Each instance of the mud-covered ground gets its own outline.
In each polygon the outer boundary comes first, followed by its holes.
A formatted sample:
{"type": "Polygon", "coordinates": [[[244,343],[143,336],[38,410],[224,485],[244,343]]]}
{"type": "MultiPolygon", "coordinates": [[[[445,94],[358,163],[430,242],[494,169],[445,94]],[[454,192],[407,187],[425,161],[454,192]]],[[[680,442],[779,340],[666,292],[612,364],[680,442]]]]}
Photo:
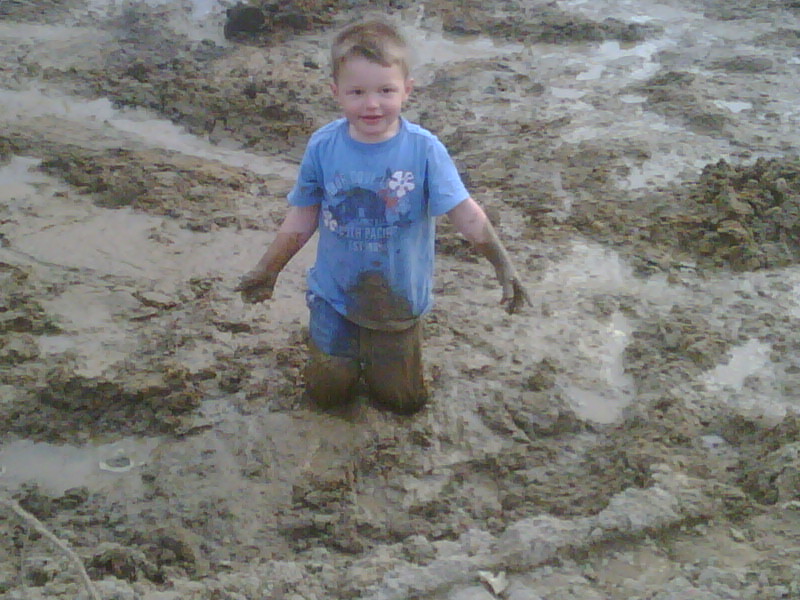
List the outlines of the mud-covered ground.
{"type": "MultiPolygon", "coordinates": [[[[793,0],[505,1],[258,2],[264,19],[257,32],[223,35],[226,6],[210,1],[0,0],[0,494],[14,499],[79,554],[102,598],[124,600],[300,599],[449,600],[696,600],[800,598],[800,38],[800,4],[793,0]],[[533,306],[513,318],[502,313],[492,272],[444,221],[439,228],[436,307],[426,322],[426,364],[432,404],[415,417],[396,417],[364,403],[343,415],[313,411],[303,399],[301,373],[305,352],[304,272],[313,260],[313,241],[286,269],[270,304],[246,307],[232,290],[240,274],[253,265],[277,229],[307,135],[338,114],[328,95],[327,45],[335,28],[371,10],[397,21],[413,44],[417,85],[406,114],[446,142],[472,192],[492,216],[533,296],[533,306]]],[[[0,504],[0,598],[88,598],[75,566],[43,536],[0,504]]]]}

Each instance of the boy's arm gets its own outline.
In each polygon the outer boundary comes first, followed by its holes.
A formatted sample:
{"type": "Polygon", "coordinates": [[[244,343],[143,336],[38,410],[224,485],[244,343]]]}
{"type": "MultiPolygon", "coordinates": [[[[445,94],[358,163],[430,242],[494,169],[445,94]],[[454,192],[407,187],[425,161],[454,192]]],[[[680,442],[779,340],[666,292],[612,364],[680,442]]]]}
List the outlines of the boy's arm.
{"type": "Polygon", "coordinates": [[[257,303],[271,298],[278,275],[289,261],[305,244],[312,236],[317,229],[319,205],[304,207],[291,206],[275,238],[255,267],[250,271],[241,277],[240,281],[234,290],[240,292],[244,302],[251,303],[257,303]]]}
{"type": "Polygon", "coordinates": [[[473,246],[479,253],[486,257],[493,266],[503,290],[501,304],[509,314],[517,312],[524,303],[531,304],[529,296],[521,282],[511,262],[507,252],[500,241],[491,223],[482,208],[472,198],[468,198],[446,213],[456,228],[473,246]]]}

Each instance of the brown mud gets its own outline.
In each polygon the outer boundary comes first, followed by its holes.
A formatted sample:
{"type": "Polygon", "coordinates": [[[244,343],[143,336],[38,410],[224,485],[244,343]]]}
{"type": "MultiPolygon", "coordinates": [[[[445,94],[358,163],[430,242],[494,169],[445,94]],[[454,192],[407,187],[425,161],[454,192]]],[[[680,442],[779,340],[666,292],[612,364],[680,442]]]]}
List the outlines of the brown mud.
{"type": "MultiPolygon", "coordinates": [[[[264,23],[251,35],[224,36],[225,6],[214,3],[5,0],[0,8],[0,492],[14,498],[80,555],[103,598],[126,600],[298,599],[563,600],[800,598],[800,179],[799,6],[795,1],[541,2],[260,2],[264,23]],[[362,400],[342,415],[312,409],[303,396],[302,373],[307,352],[304,271],[313,259],[313,241],[281,274],[270,302],[251,308],[233,289],[276,233],[308,133],[338,114],[328,92],[326,51],[332,30],[368,9],[397,21],[414,46],[416,87],[406,115],[435,132],[448,146],[475,198],[485,206],[534,302],[519,315],[505,315],[493,271],[445,221],[439,229],[435,308],[426,321],[425,357],[429,404],[413,417],[398,416],[362,400]]],[[[69,561],[12,514],[0,513],[0,597],[15,599],[87,597],[69,561]]]]}

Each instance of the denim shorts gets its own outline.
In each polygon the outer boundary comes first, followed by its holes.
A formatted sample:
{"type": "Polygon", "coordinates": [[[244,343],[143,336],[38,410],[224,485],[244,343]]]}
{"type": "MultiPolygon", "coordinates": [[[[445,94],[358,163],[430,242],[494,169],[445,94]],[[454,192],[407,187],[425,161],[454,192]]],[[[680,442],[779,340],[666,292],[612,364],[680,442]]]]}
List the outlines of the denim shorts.
{"type": "Polygon", "coordinates": [[[360,359],[360,327],[347,319],[339,313],[325,300],[311,292],[307,292],[306,297],[307,305],[310,311],[309,332],[311,338],[319,350],[328,355],[356,359],[360,359]]]}

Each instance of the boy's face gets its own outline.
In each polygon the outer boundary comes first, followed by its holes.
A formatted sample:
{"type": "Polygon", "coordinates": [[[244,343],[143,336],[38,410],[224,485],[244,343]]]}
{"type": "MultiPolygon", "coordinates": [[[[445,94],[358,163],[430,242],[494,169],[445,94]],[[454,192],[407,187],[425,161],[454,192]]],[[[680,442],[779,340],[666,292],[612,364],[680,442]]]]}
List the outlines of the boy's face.
{"type": "Polygon", "coordinates": [[[386,67],[362,57],[353,57],[346,60],[342,65],[337,79],[331,86],[333,94],[348,120],[350,136],[358,141],[368,143],[375,143],[387,140],[394,136],[399,128],[399,118],[403,104],[410,95],[413,85],[413,80],[405,76],[399,64],[386,67]]]}

